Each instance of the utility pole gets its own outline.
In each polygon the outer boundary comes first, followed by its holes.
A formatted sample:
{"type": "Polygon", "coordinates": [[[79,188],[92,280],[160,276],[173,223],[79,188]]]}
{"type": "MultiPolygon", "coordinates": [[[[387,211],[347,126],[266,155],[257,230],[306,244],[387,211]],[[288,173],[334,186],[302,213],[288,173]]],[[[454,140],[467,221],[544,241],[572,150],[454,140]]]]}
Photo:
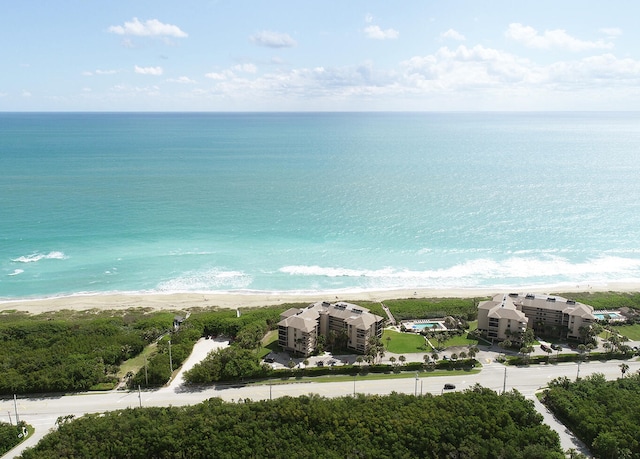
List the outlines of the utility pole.
{"type": "Polygon", "coordinates": [[[272,383],[269,383],[269,399],[271,402],[272,398],[272,383]]]}
{"type": "Polygon", "coordinates": [[[507,369],[505,366],[504,371],[503,389],[503,395],[506,391],[506,381],[507,373],[507,369]]]}
{"type": "Polygon", "coordinates": [[[416,372],[414,387],[414,396],[417,396],[417,385],[419,378],[418,372],[416,372]]]}
{"type": "Polygon", "coordinates": [[[581,362],[582,361],[578,360],[578,366],[576,378],[576,381],[578,381],[580,372],[580,366],[581,362]]]}
{"type": "Polygon", "coordinates": [[[138,385],[138,389],[139,403],[140,408],[142,408],[141,398],[141,394],[140,385],[138,385]]]}
{"type": "Polygon", "coordinates": [[[15,393],[14,396],[14,406],[16,421],[16,425],[19,425],[19,417],[17,409],[17,397],[15,393]]]}
{"type": "Polygon", "coordinates": [[[171,351],[171,340],[168,341],[169,346],[169,350],[170,364],[170,370],[172,374],[173,372],[172,356],[171,351]]]}
{"type": "Polygon", "coordinates": [[[354,374],[354,378],[353,393],[355,397],[356,394],[356,382],[357,374],[354,374]]]}

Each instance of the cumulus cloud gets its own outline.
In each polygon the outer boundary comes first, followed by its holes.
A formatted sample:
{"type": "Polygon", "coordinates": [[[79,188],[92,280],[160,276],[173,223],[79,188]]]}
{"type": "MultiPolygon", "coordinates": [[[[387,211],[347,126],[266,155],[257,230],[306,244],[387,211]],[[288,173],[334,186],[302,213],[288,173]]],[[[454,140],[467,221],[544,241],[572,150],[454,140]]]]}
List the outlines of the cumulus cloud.
{"type": "Polygon", "coordinates": [[[239,72],[255,74],[257,72],[257,68],[254,64],[248,63],[244,64],[241,64],[235,65],[232,69],[239,72]]]}
{"type": "Polygon", "coordinates": [[[377,25],[370,25],[364,29],[365,34],[367,38],[374,39],[382,40],[391,39],[397,39],[399,36],[399,32],[396,30],[391,28],[383,30],[377,25]]]}
{"type": "Polygon", "coordinates": [[[136,74],[150,75],[158,76],[163,74],[163,70],[161,66],[153,67],[140,67],[136,65],[134,68],[134,70],[136,74]]]}
{"type": "Polygon", "coordinates": [[[523,44],[529,48],[544,49],[558,48],[576,52],[581,51],[597,49],[608,49],[613,48],[613,43],[601,40],[593,41],[589,41],[581,40],[570,35],[564,29],[547,30],[540,34],[535,28],[518,23],[511,23],[505,33],[506,37],[523,44]]]}
{"type": "Polygon", "coordinates": [[[147,36],[152,37],[167,37],[184,38],[188,36],[188,34],[181,30],[178,26],[170,24],[165,24],[156,19],[152,19],[142,22],[137,18],[134,17],[132,21],[128,22],[125,22],[123,26],[110,26],[108,29],[109,32],[121,35],[147,36]]]}
{"type": "Polygon", "coordinates": [[[619,28],[602,28],[598,31],[605,35],[610,39],[614,39],[622,35],[622,30],[619,28]]]}
{"type": "Polygon", "coordinates": [[[251,42],[257,45],[272,48],[284,48],[293,47],[297,45],[296,41],[291,37],[288,34],[265,30],[250,36],[249,38],[251,42]]]}
{"type": "Polygon", "coordinates": [[[194,84],[198,83],[194,80],[186,76],[179,76],[181,77],[168,79],[166,81],[171,83],[188,84],[194,84]]]}
{"type": "Polygon", "coordinates": [[[112,75],[118,73],[118,70],[105,70],[97,69],[94,71],[86,71],[82,72],[83,77],[84,76],[105,75],[112,75]]]}
{"type": "Polygon", "coordinates": [[[233,76],[233,73],[229,71],[224,71],[222,72],[210,72],[205,74],[205,77],[208,78],[219,81],[227,79],[229,77],[233,76]]]}
{"type": "Polygon", "coordinates": [[[444,32],[439,36],[443,39],[449,39],[457,41],[465,41],[466,39],[464,35],[453,29],[450,29],[445,32],[444,32]]]}

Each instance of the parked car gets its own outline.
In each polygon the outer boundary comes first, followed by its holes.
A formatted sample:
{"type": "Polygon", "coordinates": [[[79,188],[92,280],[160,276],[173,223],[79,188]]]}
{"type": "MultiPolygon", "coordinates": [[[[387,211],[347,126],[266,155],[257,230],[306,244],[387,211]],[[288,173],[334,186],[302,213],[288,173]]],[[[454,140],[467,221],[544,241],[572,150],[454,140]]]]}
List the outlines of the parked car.
{"type": "Polygon", "coordinates": [[[275,359],[273,357],[269,356],[265,357],[264,361],[268,363],[274,363],[275,359]]]}
{"type": "Polygon", "coordinates": [[[444,389],[447,390],[452,390],[456,388],[456,386],[454,384],[448,383],[444,385],[444,389]]]}
{"type": "Polygon", "coordinates": [[[562,350],[562,346],[561,346],[557,344],[552,344],[551,347],[551,349],[558,351],[562,350]]]}
{"type": "Polygon", "coordinates": [[[550,348],[544,344],[541,344],[540,348],[544,351],[548,351],[546,350],[550,348]]]}

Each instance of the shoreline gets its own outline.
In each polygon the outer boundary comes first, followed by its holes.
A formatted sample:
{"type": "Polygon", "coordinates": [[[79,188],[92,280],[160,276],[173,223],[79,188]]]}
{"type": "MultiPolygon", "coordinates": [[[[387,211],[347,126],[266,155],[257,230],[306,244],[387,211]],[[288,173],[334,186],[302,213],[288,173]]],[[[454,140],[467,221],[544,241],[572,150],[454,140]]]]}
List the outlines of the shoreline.
{"type": "Polygon", "coordinates": [[[538,293],[605,292],[610,291],[630,293],[640,291],[640,283],[612,282],[596,284],[564,284],[549,286],[466,288],[426,288],[347,292],[334,291],[297,293],[293,292],[228,292],[152,293],[136,292],[81,294],[35,299],[9,299],[0,301],[0,311],[18,311],[36,314],[62,310],[70,310],[79,311],[96,309],[107,310],[120,310],[132,308],[146,308],[154,310],[167,310],[184,311],[194,308],[223,308],[232,309],[279,305],[290,303],[312,303],[318,301],[370,301],[377,302],[394,299],[415,298],[463,298],[486,297],[501,293],[538,293]]]}

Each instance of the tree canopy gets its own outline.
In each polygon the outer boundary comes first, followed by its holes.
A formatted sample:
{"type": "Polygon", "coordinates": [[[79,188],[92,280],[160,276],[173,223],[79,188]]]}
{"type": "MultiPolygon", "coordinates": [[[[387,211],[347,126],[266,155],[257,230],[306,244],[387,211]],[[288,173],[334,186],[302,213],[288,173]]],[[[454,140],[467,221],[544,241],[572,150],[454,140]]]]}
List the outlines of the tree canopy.
{"type": "Polygon", "coordinates": [[[477,386],[467,391],[437,396],[415,396],[400,394],[385,396],[363,396],[328,399],[313,395],[296,398],[285,397],[271,401],[225,403],[218,399],[211,399],[195,406],[181,407],[132,409],[86,416],[60,425],[57,431],[49,434],[34,448],[23,453],[23,459],[71,457],[156,458],[318,457],[333,458],[357,457],[380,458],[442,458],[446,457],[530,459],[537,458],[563,458],[558,435],[542,422],[542,416],[535,411],[532,403],[515,391],[498,396],[494,391],[477,386]]]}
{"type": "Polygon", "coordinates": [[[544,403],[588,445],[598,458],[640,458],[640,375],[638,373],[608,382],[602,374],[597,374],[572,382],[565,378],[559,378],[551,382],[544,396],[544,403]]]}

